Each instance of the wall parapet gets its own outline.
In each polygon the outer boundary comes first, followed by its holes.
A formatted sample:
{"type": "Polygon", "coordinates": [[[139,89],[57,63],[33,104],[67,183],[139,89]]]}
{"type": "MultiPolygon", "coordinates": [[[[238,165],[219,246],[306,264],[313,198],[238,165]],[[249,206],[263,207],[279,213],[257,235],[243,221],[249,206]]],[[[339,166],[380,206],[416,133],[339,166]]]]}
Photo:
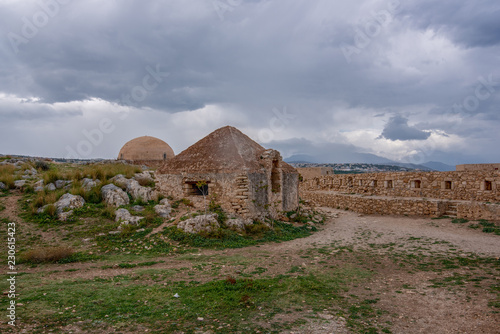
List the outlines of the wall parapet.
{"type": "Polygon", "coordinates": [[[371,196],[356,194],[346,194],[330,191],[301,191],[301,198],[309,201],[318,206],[322,206],[341,209],[345,209],[365,214],[396,215],[440,217],[447,214],[451,207],[456,208],[456,214],[457,218],[464,218],[472,220],[484,219],[491,220],[497,220],[500,216],[500,204],[490,204],[481,202],[469,201],[456,201],[435,199],[396,197],[371,196]]]}
{"type": "Polygon", "coordinates": [[[412,197],[456,200],[500,202],[500,171],[452,171],[450,172],[389,172],[354,174],[342,174],[321,176],[302,182],[300,186],[302,191],[333,191],[351,194],[359,194],[381,196],[412,197]]]}

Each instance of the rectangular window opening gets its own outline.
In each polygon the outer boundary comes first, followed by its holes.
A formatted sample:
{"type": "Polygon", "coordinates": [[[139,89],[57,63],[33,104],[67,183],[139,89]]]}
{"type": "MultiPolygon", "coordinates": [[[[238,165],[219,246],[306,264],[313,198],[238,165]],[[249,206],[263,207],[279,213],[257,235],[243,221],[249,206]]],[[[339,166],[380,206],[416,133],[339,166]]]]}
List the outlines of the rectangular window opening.
{"type": "Polygon", "coordinates": [[[205,185],[199,187],[197,181],[190,181],[185,183],[187,184],[186,191],[186,195],[189,196],[207,196],[209,193],[209,188],[208,183],[207,181],[205,185]]]}

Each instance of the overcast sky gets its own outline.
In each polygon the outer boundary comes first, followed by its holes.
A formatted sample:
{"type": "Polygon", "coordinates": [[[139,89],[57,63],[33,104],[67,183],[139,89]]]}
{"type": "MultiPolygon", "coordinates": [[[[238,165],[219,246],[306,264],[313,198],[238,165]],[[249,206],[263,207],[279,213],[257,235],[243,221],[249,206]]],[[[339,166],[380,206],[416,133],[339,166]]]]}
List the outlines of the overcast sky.
{"type": "Polygon", "coordinates": [[[478,162],[500,162],[500,3],[496,0],[418,0],[382,1],[374,0],[344,1],[322,0],[200,0],[131,1],[53,0],[29,1],[0,0],[0,154],[18,154],[55,157],[115,158],[124,142],[139,136],[155,136],[169,143],[177,154],[215,129],[227,125],[235,126],[264,146],[278,149],[286,156],[312,153],[342,159],[342,151],[369,153],[397,161],[418,163],[439,161],[450,164],[478,162]]]}

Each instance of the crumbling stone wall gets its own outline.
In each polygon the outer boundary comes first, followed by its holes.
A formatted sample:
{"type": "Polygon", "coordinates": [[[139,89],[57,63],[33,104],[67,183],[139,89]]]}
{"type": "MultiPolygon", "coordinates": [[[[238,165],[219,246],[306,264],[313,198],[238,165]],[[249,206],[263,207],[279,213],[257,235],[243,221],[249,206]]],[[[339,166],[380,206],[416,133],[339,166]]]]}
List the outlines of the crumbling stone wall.
{"type": "Polygon", "coordinates": [[[485,219],[490,220],[498,220],[500,217],[500,204],[496,204],[470,201],[455,201],[436,199],[426,199],[420,198],[398,197],[371,196],[356,194],[345,194],[329,191],[302,191],[300,196],[304,199],[310,201],[315,205],[350,210],[361,213],[368,214],[393,215],[422,216],[439,217],[445,215],[453,216],[449,211],[455,209],[454,215],[458,218],[465,218],[471,220],[485,219]]]}
{"type": "Polygon", "coordinates": [[[493,171],[497,170],[497,172],[500,168],[500,163],[497,163],[493,164],[467,164],[457,165],[456,167],[456,171],[493,171]]]}
{"type": "Polygon", "coordinates": [[[446,204],[439,200],[430,199],[426,200],[400,197],[394,198],[387,198],[379,196],[349,195],[325,191],[309,191],[301,193],[302,198],[311,201],[316,205],[336,208],[346,210],[350,210],[366,214],[379,214],[384,215],[388,214],[401,215],[422,215],[436,217],[443,215],[446,210],[446,204]]]}
{"type": "Polygon", "coordinates": [[[500,202],[500,171],[490,171],[458,172],[393,172],[354,174],[345,174],[317,177],[311,180],[307,180],[301,183],[301,190],[305,191],[318,190],[328,190],[351,194],[360,194],[382,196],[413,197],[458,200],[500,202]]]}

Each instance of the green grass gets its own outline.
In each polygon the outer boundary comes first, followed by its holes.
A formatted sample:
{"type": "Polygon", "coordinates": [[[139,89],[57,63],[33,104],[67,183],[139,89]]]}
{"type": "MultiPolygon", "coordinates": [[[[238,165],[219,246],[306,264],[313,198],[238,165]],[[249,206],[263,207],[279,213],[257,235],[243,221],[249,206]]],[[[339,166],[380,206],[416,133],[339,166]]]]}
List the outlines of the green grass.
{"type": "Polygon", "coordinates": [[[313,227],[311,230],[306,226],[296,227],[290,224],[279,222],[274,222],[274,229],[261,229],[257,235],[242,235],[228,229],[220,229],[214,233],[202,235],[203,234],[193,234],[185,233],[175,227],[169,227],[164,230],[163,234],[169,237],[169,238],[182,244],[194,247],[211,248],[221,249],[226,248],[239,248],[267,242],[275,242],[286,241],[309,236],[311,232],[317,230],[313,227]]]}
{"type": "MultiPolygon", "coordinates": [[[[351,310],[341,297],[351,282],[362,281],[371,275],[366,272],[351,267],[296,277],[281,275],[273,278],[251,279],[235,279],[230,277],[205,283],[176,281],[167,281],[163,284],[145,284],[142,276],[132,276],[122,275],[111,278],[84,280],[43,281],[40,285],[38,276],[32,275],[24,276],[20,284],[23,294],[18,298],[18,302],[24,304],[22,311],[24,323],[33,323],[38,330],[56,329],[61,326],[76,323],[83,319],[87,320],[89,325],[100,325],[106,327],[127,325],[132,330],[145,327],[168,333],[178,330],[192,332],[196,329],[208,330],[214,325],[218,333],[253,332],[258,330],[268,332],[263,325],[271,321],[275,332],[291,324],[273,319],[274,315],[285,312],[293,312],[298,305],[318,312],[335,304],[346,309],[345,313],[352,316],[351,325],[357,328],[367,329],[365,313],[375,313],[370,304],[370,310],[351,310]]],[[[2,308],[7,307],[7,299],[1,299],[0,304],[2,308]]]]}
{"type": "Polygon", "coordinates": [[[453,218],[451,222],[455,224],[461,224],[469,222],[470,221],[464,218],[453,218]]]}

